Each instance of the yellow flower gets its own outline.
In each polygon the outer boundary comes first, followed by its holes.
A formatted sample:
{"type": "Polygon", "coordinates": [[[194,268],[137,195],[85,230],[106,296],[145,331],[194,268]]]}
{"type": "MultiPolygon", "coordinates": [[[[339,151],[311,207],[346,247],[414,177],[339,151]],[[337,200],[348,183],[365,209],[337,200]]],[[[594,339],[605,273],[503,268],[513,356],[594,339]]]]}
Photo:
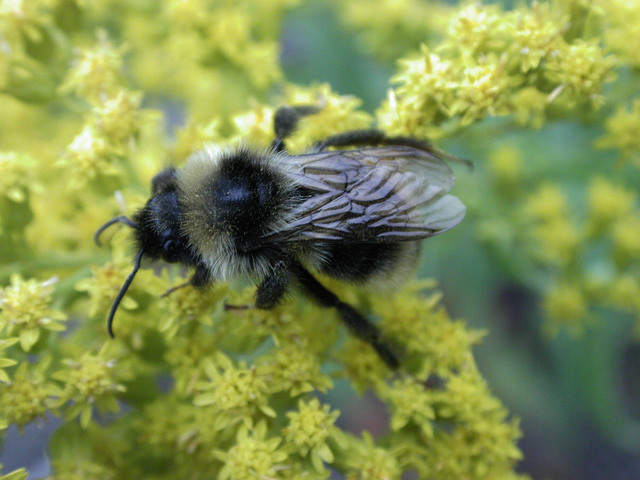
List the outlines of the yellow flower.
{"type": "Polygon", "coordinates": [[[346,480],[388,480],[401,478],[402,474],[402,470],[394,452],[385,449],[381,447],[376,446],[372,437],[367,431],[363,431],[362,436],[363,438],[353,445],[352,452],[347,459],[347,465],[349,469],[346,474],[346,480]]]}
{"type": "Polygon", "coordinates": [[[269,387],[266,378],[259,375],[255,367],[247,367],[244,362],[240,362],[238,366],[233,365],[233,361],[220,352],[216,352],[214,360],[208,359],[204,360],[204,370],[209,380],[199,382],[197,386],[200,392],[195,398],[195,404],[199,406],[206,406],[211,405],[227,414],[226,418],[222,419],[218,427],[223,430],[232,423],[242,420],[246,424],[250,423],[253,414],[258,410],[270,417],[275,417],[275,411],[268,406],[268,395],[269,387]]]}
{"type": "MultiPolygon", "coordinates": [[[[159,331],[165,332],[166,338],[171,339],[178,333],[180,327],[190,322],[197,321],[205,325],[211,325],[213,321],[212,311],[221,301],[222,296],[226,293],[226,289],[217,284],[215,289],[206,289],[208,290],[197,289],[191,286],[186,286],[179,288],[171,293],[166,300],[168,307],[167,311],[159,325],[159,331]]],[[[183,279],[180,283],[184,283],[183,279]]]]}
{"type": "Polygon", "coordinates": [[[90,125],[86,125],[81,133],[77,135],[67,149],[63,157],[59,160],[58,164],[69,172],[69,187],[73,189],[79,189],[85,186],[88,181],[96,179],[100,175],[117,176],[123,173],[122,169],[118,167],[114,160],[122,153],[90,125]]]}
{"type": "Polygon", "coordinates": [[[6,428],[10,423],[22,427],[39,418],[43,418],[47,411],[55,406],[53,399],[58,391],[49,383],[48,377],[45,373],[51,359],[44,359],[35,365],[25,362],[20,365],[12,377],[10,382],[0,384],[0,428],[6,428]]]}
{"type": "Polygon", "coordinates": [[[609,286],[607,297],[612,306],[619,308],[636,312],[640,312],[640,284],[637,278],[629,274],[625,274],[616,278],[609,286]]]}
{"type": "Polygon", "coordinates": [[[451,114],[462,115],[461,125],[467,125],[488,115],[503,115],[508,111],[505,102],[512,81],[506,70],[507,57],[503,56],[499,58],[485,57],[476,64],[467,65],[461,78],[455,89],[455,98],[450,105],[451,114]]]}
{"type": "Polygon", "coordinates": [[[319,399],[314,398],[308,402],[302,400],[298,401],[298,410],[286,413],[290,423],[283,430],[286,443],[292,453],[305,457],[309,455],[313,466],[318,473],[324,471],[323,462],[330,463],[334,461],[333,453],[327,444],[327,438],[336,435],[337,429],[333,426],[340,413],[336,411],[332,412],[329,405],[320,405],[319,399]]]}
{"type": "Polygon", "coordinates": [[[65,325],[59,322],[66,320],[67,316],[63,312],[49,308],[53,286],[57,280],[56,276],[42,283],[36,280],[25,280],[18,274],[12,274],[11,279],[11,284],[0,291],[0,330],[4,330],[7,335],[16,335],[19,339],[21,348],[25,351],[29,351],[41,337],[43,330],[58,331],[65,331],[65,325]]]}
{"type": "Polygon", "coordinates": [[[34,189],[34,173],[37,166],[35,159],[25,154],[20,154],[13,152],[0,153],[0,192],[9,199],[14,202],[20,203],[25,201],[28,191],[34,189]]]}
{"type": "Polygon", "coordinates": [[[286,390],[293,397],[316,390],[325,392],[334,385],[331,378],[322,372],[320,360],[316,355],[311,354],[307,340],[287,341],[275,349],[274,353],[265,359],[266,363],[259,371],[269,376],[272,391],[286,390]]]}
{"type": "Polygon", "coordinates": [[[117,395],[127,390],[119,381],[118,377],[125,380],[133,376],[134,372],[127,366],[118,364],[109,353],[107,344],[98,353],[86,352],[76,359],[67,359],[65,368],[54,373],[52,377],[64,384],[63,388],[56,403],[60,407],[69,402],[74,403],[66,409],[65,415],[68,420],[79,417],[81,425],[86,428],[90,424],[94,407],[106,412],[116,412],[120,410],[117,395]]]}
{"type": "Polygon", "coordinates": [[[562,96],[570,106],[587,101],[597,107],[601,106],[604,102],[604,97],[600,92],[604,83],[613,79],[614,75],[612,71],[616,60],[611,56],[605,56],[604,52],[597,39],[588,41],[579,39],[573,44],[564,44],[550,56],[545,67],[546,77],[552,82],[558,85],[551,94],[550,99],[552,101],[562,96]]]}
{"type": "Polygon", "coordinates": [[[622,217],[615,222],[612,228],[611,236],[614,244],[615,253],[622,265],[626,264],[631,259],[635,260],[640,259],[640,216],[637,212],[633,214],[622,217]]]}
{"type": "Polygon", "coordinates": [[[281,438],[267,438],[267,426],[265,422],[259,422],[254,428],[250,429],[243,425],[237,434],[236,443],[226,451],[214,450],[214,455],[225,463],[218,476],[220,480],[237,479],[266,478],[273,479],[278,478],[277,472],[284,467],[283,463],[287,458],[287,454],[279,448],[281,438]]]}
{"type": "Polygon", "coordinates": [[[191,155],[203,149],[206,143],[217,143],[221,141],[221,136],[219,130],[219,120],[215,119],[205,124],[191,120],[176,132],[176,140],[171,152],[171,158],[179,165],[183,164],[186,159],[191,155]]]}
{"type": "Polygon", "coordinates": [[[425,388],[424,384],[413,379],[408,378],[400,380],[396,380],[387,388],[383,389],[383,397],[390,402],[391,416],[390,427],[395,431],[399,430],[410,424],[418,427],[422,433],[428,438],[432,438],[434,429],[433,422],[436,417],[433,404],[436,400],[433,394],[433,390],[425,388]]]}
{"type": "Polygon", "coordinates": [[[563,42],[562,35],[569,26],[569,16],[557,16],[549,3],[542,3],[534,2],[530,9],[526,8],[521,8],[515,11],[516,22],[513,34],[515,41],[512,46],[513,54],[518,60],[521,72],[526,73],[533,69],[538,68],[542,60],[553,54],[554,50],[560,47],[563,42]]]}
{"type": "Polygon", "coordinates": [[[555,336],[561,328],[566,329],[573,334],[580,334],[584,326],[584,322],[588,312],[588,304],[584,294],[579,286],[571,283],[562,283],[555,286],[548,292],[547,292],[543,301],[543,307],[547,317],[547,321],[546,328],[551,335],[555,336]]]}
{"type": "Polygon", "coordinates": [[[377,113],[378,125],[393,134],[402,135],[412,135],[420,137],[429,137],[429,128],[443,117],[452,116],[451,104],[455,98],[455,89],[462,69],[462,65],[431,52],[425,44],[421,46],[421,55],[414,59],[405,59],[400,61],[400,72],[393,77],[391,81],[399,86],[389,95],[388,100],[377,113]]]}
{"type": "Polygon", "coordinates": [[[531,230],[532,237],[537,243],[536,254],[544,261],[550,262],[557,265],[566,265],[574,259],[577,251],[581,245],[582,235],[579,229],[567,218],[558,218],[538,225],[531,230]]]}
{"type": "Polygon", "coordinates": [[[77,59],[62,87],[63,91],[74,91],[96,104],[100,104],[104,96],[111,97],[118,93],[124,81],[122,74],[122,57],[125,47],[115,48],[109,40],[106,33],[101,30],[98,34],[98,45],[92,49],[84,49],[79,52],[77,59]]]}
{"type": "MultiPolygon", "coordinates": [[[[109,305],[111,305],[117,293],[120,289],[131,268],[123,264],[118,266],[111,264],[106,264],[100,267],[91,266],[92,276],[86,279],[80,280],[76,285],[76,290],[87,292],[91,299],[91,306],[89,313],[92,317],[101,312],[106,311],[109,305]]],[[[126,295],[120,303],[120,307],[126,310],[132,310],[138,307],[138,303],[129,295],[126,295]]]]}
{"type": "Polygon", "coordinates": [[[531,194],[524,207],[524,212],[534,220],[539,221],[548,221],[560,218],[566,216],[568,212],[567,199],[560,187],[551,183],[544,183],[532,194],[531,194]]]}
{"type": "Polygon", "coordinates": [[[234,116],[232,120],[235,128],[234,140],[250,139],[250,142],[262,147],[267,147],[274,138],[274,131],[273,119],[274,109],[263,105],[256,105],[249,111],[234,116]]]}
{"type": "Polygon", "coordinates": [[[504,13],[500,11],[499,7],[495,5],[483,5],[479,3],[473,3],[463,7],[457,14],[452,16],[447,33],[449,42],[445,42],[445,48],[459,48],[469,52],[474,52],[477,50],[481,50],[485,51],[491,48],[499,48],[503,46],[504,41],[498,41],[501,31],[508,27],[508,23],[504,21],[504,13]]]}
{"type": "Polygon", "coordinates": [[[496,178],[501,185],[510,185],[515,186],[521,178],[523,174],[523,162],[521,150],[515,146],[510,144],[506,144],[495,149],[489,158],[489,167],[496,178]]]}
{"type": "Polygon", "coordinates": [[[604,40],[606,45],[621,58],[621,62],[626,63],[635,68],[640,64],[640,50],[636,42],[630,40],[636,39],[640,33],[640,5],[638,2],[626,0],[597,0],[593,3],[603,12],[602,21],[606,23],[603,29],[604,40]]]}
{"type": "Polygon", "coordinates": [[[605,178],[601,177],[597,177],[590,182],[588,192],[589,218],[596,228],[606,227],[612,222],[622,217],[626,217],[631,211],[635,204],[637,196],[635,192],[614,184],[605,178]]]}
{"type": "Polygon", "coordinates": [[[120,90],[112,97],[100,103],[92,112],[95,117],[95,123],[96,127],[109,142],[115,145],[119,145],[133,138],[138,132],[141,127],[144,120],[143,115],[139,110],[142,99],[142,94],[120,90]]]}
{"type": "Polygon", "coordinates": [[[392,62],[429,38],[435,37],[446,29],[448,18],[454,6],[438,2],[431,2],[427,3],[419,0],[361,0],[357,2],[336,1],[331,3],[340,9],[338,17],[351,28],[359,32],[362,42],[374,56],[392,62]]]}
{"type": "Polygon", "coordinates": [[[615,148],[620,151],[623,160],[633,159],[636,165],[640,165],[640,99],[634,99],[630,109],[628,109],[622,106],[618,106],[615,113],[605,121],[605,126],[607,133],[596,142],[596,145],[601,148],[615,148]]]}
{"type": "Polygon", "coordinates": [[[523,125],[529,125],[533,128],[540,128],[544,123],[545,117],[544,113],[547,105],[548,94],[543,93],[535,87],[524,87],[513,94],[510,101],[514,110],[513,114],[517,123],[523,125]]]}
{"type": "MultiPolygon", "coordinates": [[[[422,378],[434,373],[443,375],[453,369],[462,368],[469,360],[469,349],[480,340],[484,333],[467,329],[464,322],[451,320],[441,302],[442,294],[438,292],[426,294],[422,291],[427,287],[433,288],[433,282],[426,280],[409,285],[403,290],[390,297],[381,295],[374,299],[374,309],[382,318],[381,326],[384,333],[391,339],[398,339],[407,357],[406,362],[412,359],[419,364],[416,374],[422,378]]],[[[378,366],[377,373],[379,379],[381,374],[378,366]]]]}
{"type": "Polygon", "coordinates": [[[287,143],[287,149],[293,152],[299,152],[309,148],[314,143],[331,135],[347,131],[370,127],[372,119],[369,114],[359,109],[362,103],[360,99],[352,96],[339,95],[332,91],[328,84],[322,84],[309,88],[301,88],[289,84],[284,95],[284,105],[312,105],[320,108],[317,113],[302,118],[295,133],[287,143]]]}

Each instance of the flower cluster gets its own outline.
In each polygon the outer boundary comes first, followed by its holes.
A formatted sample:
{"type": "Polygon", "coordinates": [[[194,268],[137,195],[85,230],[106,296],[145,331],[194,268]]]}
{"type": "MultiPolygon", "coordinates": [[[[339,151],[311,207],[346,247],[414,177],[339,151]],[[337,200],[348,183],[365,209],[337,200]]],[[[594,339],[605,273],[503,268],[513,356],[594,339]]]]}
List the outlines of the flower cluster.
{"type": "Polygon", "coordinates": [[[601,175],[595,175],[582,187],[578,198],[570,199],[567,190],[558,182],[542,180],[528,193],[505,181],[505,175],[511,176],[514,168],[520,169],[522,153],[512,149],[503,149],[496,152],[491,162],[493,176],[501,197],[512,206],[502,213],[507,217],[489,216],[480,227],[481,237],[505,257],[514,251],[520,252],[520,258],[511,260],[516,271],[528,276],[522,280],[539,289],[542,295],[542,307],[546,320],[545,329],[554,336],[563,329],[575,334],[583,332],[586,326],[593,324],[592,310],[599,306],[632,313],[640,320],[639,304],[635,296],[640,280],[636,273],[640,255],[640,209],[636,192],[626,186],[623,181],[615,182],[601,175]]]}
{"type": "Polygon", "coordinates": [[[616,109],[616,112],[607,119],[605,125],[607,133],[598,141],[598,146],[602,148],[614,148],[620,152],[623,160],[632,160],[636,165],[640,165],[640,99],[637,98],[632,101],[631,108],[627,108],[620,106],[616,109]]]}
{"type": "Polygon", "coordinates": [[[540,124],[546,108],[569,109],[578,104],[599,107],[603,102],[601,91],[604,84],[613,79],[614,56],[607,55],[599,39],[586,41],[580,38],[572,39],[566,33],[576,20],[560,8],[552,8],[548,3],[535,3],[531,8],[523,7],[506,13],[497,6],[472,3],[452,16],[442,42],[434,49],[423,45],[418,57],[402,60],[401,72],[393,78],[396,85],[385,105],[378,112],[378,122],[393,133],[420,136],[438,136],[442,134],[442,123],[454,118],[461,127],[489,116],[502,116],[517,112],[517,119],[540,124]]]}

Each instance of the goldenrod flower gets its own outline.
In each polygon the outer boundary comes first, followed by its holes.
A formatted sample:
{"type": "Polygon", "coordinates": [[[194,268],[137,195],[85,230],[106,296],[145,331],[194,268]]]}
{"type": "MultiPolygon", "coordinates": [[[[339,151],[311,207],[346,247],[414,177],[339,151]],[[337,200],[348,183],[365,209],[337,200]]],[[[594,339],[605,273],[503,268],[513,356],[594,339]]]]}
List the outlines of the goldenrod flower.
{"type": "Polygon", "coordinates": [[[490,155],[488,165],[491,171],[495,176],[501,186],[506,186],[514,188],[519,188],[518,180],[521,180],[524,172],[524,163],[522,157],[522,153],[518,148],[513,145],[501,145],[490,155]]]}
{"type": "Polygon", "coordinates": [[[383,392],[383,397],[389,401],[391,408],[391,418],[390,425],[393,430],[399,430],[410,424],[420,429],[421,433],[428,438],[433,436],[433,422],[436,417],[433,404],[436,400],[432,392],[422,384],[412,379],[404,379],[393,382],[389,388],[385,388],[383,392]]]}
{"type": "Polygon", "coordinates": [[[396,457],[393,452],[380,447],[376,446],[371,435],[366,431],[362,433],[362,439],[352,445],[353,453],[349,456],[348,463],[348,470],[346,476],[346,480],[388,480],[400,477],[402,470],[396,457]]]}
{"type": "Polygon", "coordinates": [[[544,310],[548,318],[547,329],[553,335],[557,334],[560,328],[565,329],[573,334],[577,334],[581,332],[584,326],[584,322],[588,312],[588,304],[582,289],[577,285],[569,283],[564,283],[555,286],[546,294],[543,303],[544,310]]]}
{"type": "Polygon", "coordinates": [[[294,454],[309,458],[316,471],[320,472],[324,471],[323,462],[331,464],[334,460],[334,456],[326,441],[331,437],[337,437],[341,439],[334,424],[339,415],[339,411],[331,411],[330,405],[320,405],[319,401],[315,398],[307,402],[300,399],[297,410],[287,413],[288,425],[282,430],[290,450],[290,455],[294,454]]]}
{"type": "Polygon", "coordinates": [[[550,56],[545,69],[547,78],[558,85],[551,95],[551,102],[562,95],[571,107],[579,102],[588,101],[597,107],[604,103],[604,98],[600,92],[603,84],[607,81],[612,79],[612,69],[615,64],[615,59],[610,56],[605,56],[602,49],[597,40],[590,41],[578,40],[574,44],[561,46],[550,56]]]}
{"type": "Polygon", "coordinates": [[[640,257],[640,212],[636,212],[632,215],[622,216],[613,224],[611,235],[613,242],[615,253],[622,265],[630,261],[637,261],[640,257]]]}
{"type": "Polygon", "coordinates": [[[120,410],[116,395],[125,391],[125,387],[121,384],[119,379],[130,377],[134,373],[126,370],[127,366],[119,365],[111,356],[107,348],[103,348],[97,354],[90,352],[84,353],[77,359],[67,359],[65,368],[53,374],[53,378],[64,383],[56,405],[60,408],[68,402],[74,402],[66,411],[66,417],[71,420],[79,416],[81,425],[86,428],[91,422],[94,407],[103,412],[116,412],[120,410]]]}
{"type": "Polygon", "coordinates": [[[247,367],[245,362],[240,362],[238,366],[234,365],[231,359],[219,352],[215,356],[215,360],[207,359],[204,364],[204,370],[208,380],[197,383],[197,387],[200,392],[195,398],[195,404],[199,406],[212,406],[224,413],[217,427],[220,430],[228,427],[239,421],[243,421],[245,425],[250,424],[253,416],[258,411],[269,417],[273,417],[277,414],[268,404],[268,386],[267,379],[259,374],[255,367],[247,367]]]}
{"type": "Polygon", "coordinates": [[[116,148],[92,126],[86,125],[80,134],[75,137],[62,158],[58,162],[61,167],[69,171],[69,188],[78,189],[84,187],[88,181],[94,180],[99,176],[119,176],[122,172],[115,161],[121,152],[116,148]]]}
{"type": "Polygon", "coordinates": [[[92,49],[83,49],[77,56],[75,63],[62,88],[66,91],[74,91],[79,95],[97,104],[101,103],[103,96],[111,97],[116,94],[123,82],[122,69],[122,56],[124,52],[124,47],[115,48],[104,31],[98,31],[98,44],[92,49]]]}
{"type": "Polygon", "coordinates": [[[29,191],[37,187],[34,176],[37,163],[35,159],[25,154],[19,154],[15,152],[0,152],[0,192],[11,201],[20,203],[25,201],[29,191]]]}
{"type": "Polygon", "coordinates": [[[615,113],[605,121],[605,125],[607,133],[596,143],[600,148],[614,148],[620,151],[623,160],[633,160],[635,164],[639,164],[640,160],[640,99],[634,99],[629,110],[623,106],[618,106],[615,113]]]}
{"type": "Polygon", "coordinates": [[[53,331],[64,331],[66,326],[60,322],[67,319],[66,313],[50,308],[51,296],[57,278],[53,277],[47,281],[41,282],[34,280],[24,280],[19,274],[13,274],[11,278],[11,284],[0,291],[0,331],[4,331],[6,335],[11,336],[16,335],[19,339],[21,348],[25,351],[30,351],[46,330],[53,331]]]}
{"type": "Polygon", "coordinates": [[[253,429],[243,426],[238,432],[236,443],[226,452],[217,450],[213,454],[225,464],[218,475],[221,480],[232,479],[267,478],[278,478],[278,472],[287,467],[284,463],[288,455],[280,449],[281,438],[267,438],[267,426],[265,422],[259,422],[253,429]]]}
{"type": "Polygon", "coordinates": [[[618,219],[628,216],[634,207],[637,195],[635,192],[613,183],[602,177],[599,177],[592,180],[589,186],[588,197],[589,214],[590,220],[596,228],[601,228],[606,227],[618,219]]]}
{"type": "Polygon", "coordinates": [[[21,364],[13,375],[10,382],[0,384],[0,430],[11,424],[17,425],[21,428],[33,421],[44,417],[47,411],[55,406],[54,396],[58,393],[56,388],[51,384],[47,370],[51,359],[48,358],[34,366],[26,362],[21,364]]]}
{"type": "Polygon", "coordinates": [[[525,206],[525,214],[529,216],[535,221],[553,221],[553,220],[566,217],[568,210],[567,201],[566,197],[559,186],[548,183],[543,183],[529,198],[525,206]]]}
{"type": "Polygon", "coordinates": [[[322,372],[322,366],[317,356],[310,354],[308,342],[303,339],[298,342],[285,342],[272,356],[265,359],[265,365],[260,367],[260,372],[270,378],[270,388],[274,391],[288,391],[292,397],[315,391],[325,392],[334,385],[331,378],[322,372]]]}

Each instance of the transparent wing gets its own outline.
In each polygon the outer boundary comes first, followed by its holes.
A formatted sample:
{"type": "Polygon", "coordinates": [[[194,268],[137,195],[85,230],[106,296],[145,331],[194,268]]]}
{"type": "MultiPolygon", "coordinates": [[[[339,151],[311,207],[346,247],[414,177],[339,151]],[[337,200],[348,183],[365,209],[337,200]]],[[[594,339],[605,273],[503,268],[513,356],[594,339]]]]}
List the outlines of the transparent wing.
{"type": "Polygon", "coordinates": [[[427,152],[404,146],[389,146],[355,150],[322,152],[290,157],[297,165],[291,174],[298,185],[309,194],[309,198],[302,202],[293,213],[292,220],[279,230],[265,235],[262,241],[292,241],[315,240],[360,242],[367,243],[404,241],[426,238],[448,230],[456,225],[463,219],[466,209],[460,200],[447,193],[455,183],[453,172],[441,159],[427,152]]]}

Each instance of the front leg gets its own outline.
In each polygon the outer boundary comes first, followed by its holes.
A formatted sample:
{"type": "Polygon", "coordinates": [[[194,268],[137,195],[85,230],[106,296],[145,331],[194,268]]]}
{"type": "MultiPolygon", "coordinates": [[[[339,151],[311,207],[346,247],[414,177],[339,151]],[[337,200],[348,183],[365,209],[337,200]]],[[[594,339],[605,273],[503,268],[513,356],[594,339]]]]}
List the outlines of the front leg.
{"type": "Polygon", "coordinates": [[[169,289],[160,296],[165,297],[180,289],[188,286],[192,286],[199,289],[203,288],[210,284],[212,280],[211,275],[209,270],[204,263],[201,262],[196,265],[195,271],[189,280],[169,289]]]}

